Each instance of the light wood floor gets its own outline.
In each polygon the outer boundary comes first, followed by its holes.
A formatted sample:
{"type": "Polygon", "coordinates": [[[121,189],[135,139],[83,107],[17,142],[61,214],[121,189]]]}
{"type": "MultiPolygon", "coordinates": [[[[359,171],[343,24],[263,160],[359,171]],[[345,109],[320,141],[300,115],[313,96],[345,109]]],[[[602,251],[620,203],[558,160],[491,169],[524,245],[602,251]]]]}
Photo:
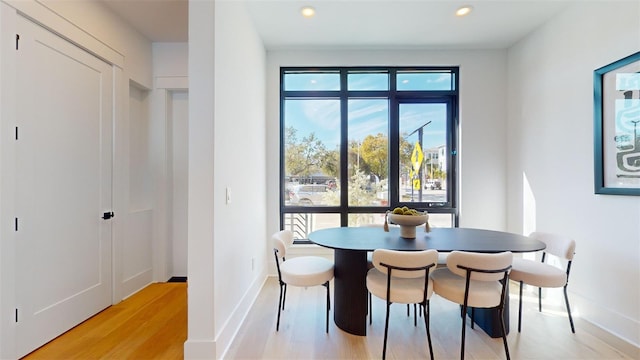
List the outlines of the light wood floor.
{"type": "MultiPolygon", "coordinates": [[[[330,322],[329,334],[325,334],[324,301],[325,289],[321,287],[307,288],[288,287],[286,310],[282,314],[279,333],[275,331],[278,295],[277,279],[269,278],[226,355],[224,359],[376,359],[381,358],[385,310],[383,301],[374,298],[374,319],[366,337],[347,334],[330,322]]],[[[151,285],[132,297],[102,312],[29,355],[25,359],[182,359],[187,330],[186,297],[186,283],[163,283],[151,285]]],[[[576,334],[571,333],[566,315],[561,309],[544,308],[542,313],[537,312],[536,297],[528,298],[524,305],[523,332],[517,333],[517,295],[511,299],[511,330],[508,339],[512,359],[640,359],[640,353],[605,337],[595,335],[592,326],[576,317],[576,334]]],[[[407,317],[405,305],[393,305],[387,354],[387,359],[423,359],[429,356],[423,322],[414,327],[412,317],[407,317]]],[[[458,306],[434,295],[431,302],[431,332],[435,359],[459,359],[460,323],[458,306]]],[[[477,327],[473,331],[467,324],[466,359],[505,359],[501,339],[492,339],[477,327]]]]}
{"type": "Polygon", "coordinates": [[[33,360],[40,359],[49,360],[70,359],[183,359],[183,348],[187,333],[187,283],[154,283],[127,299],[108,308],[23,358],[33,360]]]}
{"type": "MultiPolygon", "coordinates": [[[[279,291],[276,278],[268,280],[236,338],[224,359],[381,359],[384,332],[385,306],[383,301],[374,297],[373,308],[373,324],[368,326],[366,337],[351,335],[342,331],[330,320],[329,334],[325,333],[325,287],[304,288],[288,287],[286,309],[281,315],[280,332],[275,331],[279,291]]],[[[594,327],[575,317],[576,334],[572,334],[566,314],[562,311],[546,310],[543,302],[543,313],[537,312],[537,297],[531,297],[523,306],[523,333],[517,333],[517,295],[511,297],[511,329],[508,340],[511,357],[517,359],[640,359],[640,352],[632,357],[626,355],[603,340],[585,331],[584,327],[594,327]]],[[[413,324],[413,314],[407,318],[406,305],[397,304],[391,306],[392,315],[390,322],[387,359],[424,359],[429,357],[424,324],[419,321],[416,328],[413,324]]],[[[431,333],[435,359],[459,359],[461,328],[459,306],[435,295],[431,298],[431,333]]],[[[492,339],[476,326],[472,331],[467,320],[466,345],[466,359],[505,359],[504,350],[501,338],[492,339]]],[[[518,291],[515,283],[510,289],[518,291]]]]}

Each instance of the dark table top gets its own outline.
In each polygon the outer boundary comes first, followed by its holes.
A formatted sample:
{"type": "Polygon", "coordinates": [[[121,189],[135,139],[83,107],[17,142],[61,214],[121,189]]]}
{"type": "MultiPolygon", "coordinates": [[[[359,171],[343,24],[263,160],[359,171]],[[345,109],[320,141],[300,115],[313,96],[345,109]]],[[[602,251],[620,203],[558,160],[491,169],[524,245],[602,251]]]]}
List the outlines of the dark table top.
{"type": "Polygon", "coordinates": [[[371,251],[382,248],[386,249],[410,251],[415,250],[435,249],[441,252],[448,252],[456,250],[473,252],[492,253],[505,251],[520,252],[530,252],[542,250],[546,247],[543,242],[521,235],[505,232],[480,229],[464,228],[433,228],[431,232],[425,233],[423,225],[416,228],[416,239],[407,239],[400,237],[400,229],[392,226],[387,233],[382,227],[349,227],[331,228],[314,231],[308,235],[310,241],[321,246],[341,250],[350,250],[371,251]]]}

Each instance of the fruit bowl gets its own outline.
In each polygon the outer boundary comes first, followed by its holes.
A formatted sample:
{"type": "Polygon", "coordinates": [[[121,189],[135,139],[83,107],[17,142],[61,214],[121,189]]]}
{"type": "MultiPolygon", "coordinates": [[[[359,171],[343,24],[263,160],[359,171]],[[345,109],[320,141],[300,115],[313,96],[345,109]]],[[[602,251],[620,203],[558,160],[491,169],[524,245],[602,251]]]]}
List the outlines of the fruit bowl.
{"type": "Polygon", "coordinates": [[[419,215],[405,215],[389,213],[388,217],[390,222],[402,226],[418,226],[426,223],[428,219],[428,215],[423,213],[419,215]]]}
{"type": "MultiPolygon", "coordinates": [[[[428,215],[425,211],[425,213],[418,213],[418,215],[408,215],[389,213],[388,218],[389,222],[400,226],[400,233],[401,237],[405,238],[412,239],[416,238],[416,227],[428,223],[428,215]]],[[[429,227],[426,225],[425,231],[428,231],[429,227]]]]}

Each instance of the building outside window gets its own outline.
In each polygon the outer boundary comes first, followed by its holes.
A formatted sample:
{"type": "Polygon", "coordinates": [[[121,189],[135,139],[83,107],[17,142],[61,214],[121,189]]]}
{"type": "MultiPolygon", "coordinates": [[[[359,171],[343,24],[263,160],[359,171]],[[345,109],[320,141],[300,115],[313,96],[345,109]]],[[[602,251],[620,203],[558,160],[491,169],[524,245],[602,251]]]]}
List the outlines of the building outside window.
{"type": "Polygon", "coordinates": [[[309,232],[328,227],[382,224],[387,210],[403,206],[430,212],[430,225],[438,227],[452,227],[458,224],[457,197],[458,67],[426,67],[410,68],[382,67],[378,68],[281,68],[281,113],[280,210],[281,228],[292,229],[298,242],[304,242],[309,232]]]}

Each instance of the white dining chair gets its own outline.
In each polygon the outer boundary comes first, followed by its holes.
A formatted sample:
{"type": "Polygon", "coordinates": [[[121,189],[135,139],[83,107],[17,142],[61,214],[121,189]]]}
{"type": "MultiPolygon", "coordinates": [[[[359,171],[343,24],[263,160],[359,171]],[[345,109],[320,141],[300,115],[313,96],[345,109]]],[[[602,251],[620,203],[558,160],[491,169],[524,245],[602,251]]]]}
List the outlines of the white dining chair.
{"type": "Polygon", "coordinates": [[[518,331],[521,332],[522,302],[522,296],[523,284],[526,284],[538,287],[538,299],[539,311],[542,312],[542,288],[554,288],[563,287],[566,308],[572,333],[576,333],[571,313],[567,292],[568,280],[573,259],[575,252],[576,243],[573,239],[553,233],[534,232],[529,235],[532,239],[540,240],[545,243],[546,247],[542,253],[541,261],[537,261],[519,258],[514,258],[510,279],[520,283],[519,298],[518,331]],[[555,256],[562,261],[566,262],[566,269],[562,269],[544,261],[548,260],[547,255],[555,256]]]}
{"type": "Polygon", "coordinates": [[[286,291],[288,285],[302,287],[318,286],[319,285],[326,287],[326,332],[328,332],[329,325],[330,297],[330,292],[329,283],[334,277],[334,264],[330,260],[317,256],[305,256],[286,259],[286,254],[288,249],[293,243],[293,233],[289,230],[282,230],[277,232],[272,236],[274,253],[278,275],[280,288],[280,292],[276,330],[279,331],[280,316],[281,310],[285,310],[286,291]]]}
{"type": "MultiPolygon", "coordinates": [[[[372,324],[372,296],[370,292],[368,292],[368,306],[369,324],[372,324]]],[[[374,268],[373,261],[373,251],[367,251],[367,270],[374,268]]],[[[378,228],[382,231],[384,230],[384,224],[363,224],[359,226],[365,227],[369,227],[378,228]]],[[[417,326],[417,311],[415,303],[414,306],[414,326],[417,326]]],[[[387,227],[390,228],[399,228],[399,226],[394,224],[388,224],[387,227]]],[[[407,304],[407,316],[410,316],[410,304],[407,304]]]]}
{"type": "Polygon", "coordinates": [[[430,356],[433,360],[433,351],[430,333],[429,314],[429,301],[433,292],[429,275],[436,266],[438,255],[437,250],[409,251],[401,251],[382,249],[378,249],[373,252],[373,268],[367,272],[366,283],[369,293],[386,301],[386,313],[382,359],[386,359],[386,354],[388,334],[390,305],[394,303],[409,304],[419,304],[425,323],[430,356]]]}
{"type": "Polygon", "coordinates": [[[513,256],[511,252],[491,253],[482,253],[453,251],[447,257],[447,267],[436,269],[431,276],[435,293],[440,296],[455,303],[462,305],[461,313],[462,321],[462,328],[460,358],[464,359],[466,319],[467,309],[471,308],[472,328],[474,308],[498,308],[506,357],[510,360],[503,314],[507,294],[508,276],[512,263],[513,256]]]}

